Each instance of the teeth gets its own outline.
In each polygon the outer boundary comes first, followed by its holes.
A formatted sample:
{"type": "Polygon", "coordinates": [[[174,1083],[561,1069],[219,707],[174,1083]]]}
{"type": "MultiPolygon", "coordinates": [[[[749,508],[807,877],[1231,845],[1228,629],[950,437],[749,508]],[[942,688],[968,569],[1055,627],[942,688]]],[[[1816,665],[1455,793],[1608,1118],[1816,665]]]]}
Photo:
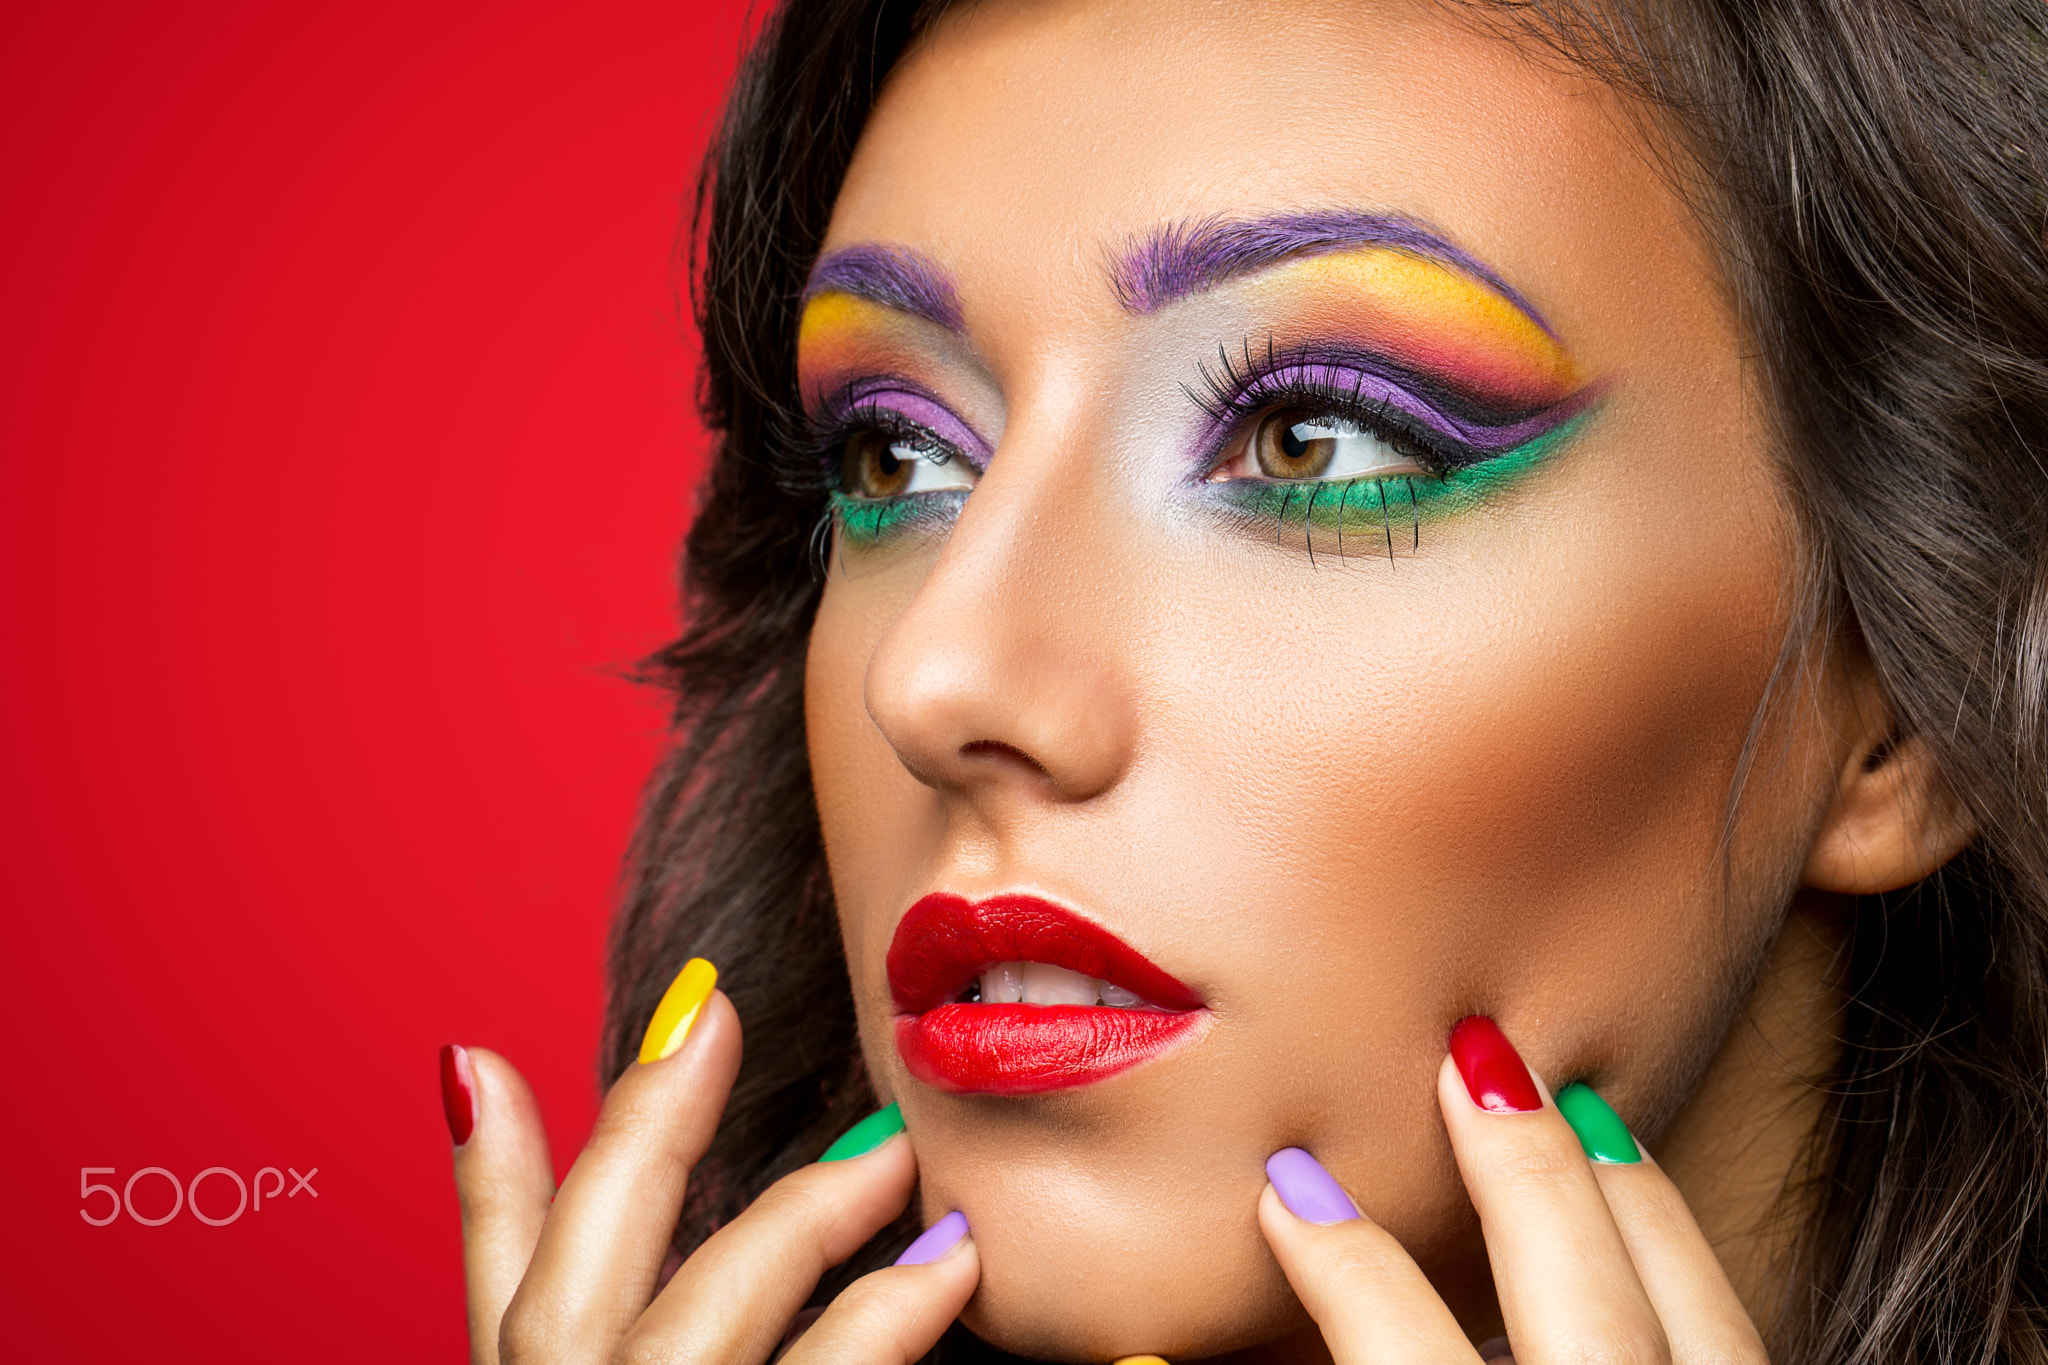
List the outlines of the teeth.
{"type": "Polygon", "coordinates": [[[1099,984],[1095,979],[1064,968],[1042,963],[1030,962],[1022,965],[1023,1003],[1043,1005],[1095,1005],[1099,995],[1099,984]]]}
{"type": "Polygon", "coordinates": [[[984,971],[979,980],[979,996],[981,1003],[1025,1003],[1039,1005],[1104,1005],[1117,1008],[1152,1008],[1136,993],[1119,986],[1051,964],[1015,961],[996,964],[984,971]]]}
{"type": "Polygon", "coordinates": [[[980,998],[983,1003],[1017,1003],[1023,1000],[1023,973],[1025,964],[1018,962],[1005,962],[989,968],[980,978],[980,998]]]}

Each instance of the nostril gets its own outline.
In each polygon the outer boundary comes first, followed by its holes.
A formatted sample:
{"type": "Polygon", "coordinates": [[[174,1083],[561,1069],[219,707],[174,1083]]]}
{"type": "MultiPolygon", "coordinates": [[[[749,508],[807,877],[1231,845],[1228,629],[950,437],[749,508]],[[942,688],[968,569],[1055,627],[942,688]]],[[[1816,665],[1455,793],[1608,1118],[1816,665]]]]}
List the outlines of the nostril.
{"type": "Polygon", "coordinates": [[[1012,760],[1028,768],[1040,776],[1049,776],[1045,766],[1023,751],[1011,745],[999,741],[987,740],[977,740],[962,746],[960,752],[963,757],[989,757],[1012,760]]]}

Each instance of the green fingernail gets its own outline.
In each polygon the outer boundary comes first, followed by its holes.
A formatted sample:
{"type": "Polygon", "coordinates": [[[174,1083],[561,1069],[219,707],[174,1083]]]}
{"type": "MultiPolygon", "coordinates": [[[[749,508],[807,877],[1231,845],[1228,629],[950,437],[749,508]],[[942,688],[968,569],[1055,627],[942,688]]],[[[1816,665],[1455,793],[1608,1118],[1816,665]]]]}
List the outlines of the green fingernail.
{"type": "Polygon", "coordinates": [[[871,1152],[903,1130],[904,1124],[898,1104],[892,1104],[868,1116],[848,1130],[830,1146],[820,1158],[820,1162],[831,1162],[855,1158],[871,1152]]]}
{"type": "Polygon", "coordinates": [[[1556,1105],[1578,1137],[1585,1153],[1593,1162],[1604,1164],[1632,1164],[1641,1161],[1640,1151],[1626,1126],[1607,1103],[1591,1088],[1580,1082],[1573,1082],[1555,1096],[1556,1105]]]}

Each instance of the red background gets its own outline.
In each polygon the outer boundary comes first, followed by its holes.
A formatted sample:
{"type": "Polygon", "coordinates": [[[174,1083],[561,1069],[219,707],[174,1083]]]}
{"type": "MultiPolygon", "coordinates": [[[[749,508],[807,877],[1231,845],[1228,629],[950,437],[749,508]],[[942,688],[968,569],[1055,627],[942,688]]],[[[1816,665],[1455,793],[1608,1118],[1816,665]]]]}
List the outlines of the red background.
{"type": "MultiPolygon", "coordinates": [[[[458,1360],[464,1353],[457,1226],[433,1064],[447,1039],[497,1046],[535,1083],[563,1166],[592,1119],[603,934],[639,789],[661,740],[663,703],[619,674],[674,629],[673,562],[704,448],[690,402],[693,359],[674,260],[697,160],[741,40],[742,3],[277,5],[204,0],[180,5],[13,5],[0,28],[4,366],[0,368],[0,643],[3,649],[6,1099],[5,1357],[17,1359],[458,1360]],[[314,1188],[224,1226],[82,1222],[79,1168],[235,1169],[318,1167],[314,1188]]],[[[145,1215],[170,1208],[170,1186],[152,1175],[134,1188],[145,1215]]],[[[233,1183],[211,1178],[201,1202],[216,1217],[232,1210],[233,1183]]]]}

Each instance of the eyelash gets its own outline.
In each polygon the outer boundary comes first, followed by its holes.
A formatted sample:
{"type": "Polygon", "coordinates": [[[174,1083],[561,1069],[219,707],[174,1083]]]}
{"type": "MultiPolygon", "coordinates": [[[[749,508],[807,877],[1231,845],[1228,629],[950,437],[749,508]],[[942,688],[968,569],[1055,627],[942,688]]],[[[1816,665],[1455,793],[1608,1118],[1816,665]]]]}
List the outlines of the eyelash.
{"type": "Polygon", "coordinates": [[[945,520],[963,496],[952,489],[882,498],[849,498],[842,490],[842,462],[847,442],[870,431],[911,446],[940,465],[958,460],[973,467],[976,463],[959,447],[895,410],[858,398],[851,385],[822,403],[818,417],[805,416],[794,440],[782,447],[775,474],[786,490],[802,498],[823,500],[824,505],[809,539],[814,570],[822,579],[833,528],[852,540],[875,543],[898,533],[945,520]]]}
{"type": "Polygon", "coordinates": [[[1415,459],[1438,480],[1487,461],[1490,455],[1424,422],[1387,399],[1365,397],[1363,387],[1373,372],[1313,351],[1278,352],[1269,337],[1263,358],[1255,358],[1248,338],[1235,357],[1226,346],[1218,346],[1219,370],[1201,366],[1202,389],[1183,386],[1191,400],[1208,416],[1216,433],[1198,464],[1203,477],[1216,468],[1222,456],[1255,421],[1271,411],[1291,406],[1306,408],[1348,420],[1415,459]],[[1350,385],[1305,377],[1319,373],[1334,378],[1351,375],[1350,385]]]}
{"type": "MultiPolygon", "coordinates": [[[[1213,485],[1245,517],[1286,532],[1297,493],[1310,492],[1298,522],[1314,558],[1313,520],[1323,493],[1335,496],[1339,552],[1353,494],[1377,488],[1381,526],[1382,530],[1390,559],[1395,551],[1389,502],[1406,504],[1413,546],[1419,548],[1421,522],[1434,505],[1456,506],[1479,492],[1464,476],[1487,477],[1525,462],[1502,457],[1534,452],[1549,440],[1520,439],[1495,447],[1458,438],[1387,397],[1367,396],[1368,382],[1416,394],[1416,406],[1458,413],[1466,404],[1413,375],[1390,373],[1384,359],[1303,348],[1281,352],[1269,338],[1261,358],[1246,338],[1237,355],[1219,345],[1217,369],[1201,365],[1201,387],[1182,387],[1211,423],[1196,469],[1203,482],[1267,415],[1288,407],[1304,408],[1352,422],[1420,465],[1422,473],[1395,477],[1367,473],[1341,479],[1288,481],[1233,478],[1213,485]]],[[[952,442],[892,408],[861,399],[851,384],[805,419],[777,472],[788,490],[826,503],[811,539],[820,574],[833,528],[852,540],[876,543],[902,532],[949,523],[967,493],[962,488],[853,499],[841,490],[846,442],[869,431],[911,446],[941,465],[958,459],[977,469],[980,465],[952,442]]],[[[1474,415],[1482,430],[1502,430],[1498,417],[1474,415]]],[[[1358,512],[1369,522],[1372,503],[1361,499],[1358,512]]]]}
{"type": "Polygon", "coordinates": [[[840,458],[847,440],[871,431],[908,445],[942,464],[958,460],[973,466],[974,462],[958,447],[922,425],[889,408],[855,399],[826,402],[819,418],[805,418],[789,456],[778,462],[780,479],[794,494],[815,496],[837,491],[841,476],[840,458]]]}

